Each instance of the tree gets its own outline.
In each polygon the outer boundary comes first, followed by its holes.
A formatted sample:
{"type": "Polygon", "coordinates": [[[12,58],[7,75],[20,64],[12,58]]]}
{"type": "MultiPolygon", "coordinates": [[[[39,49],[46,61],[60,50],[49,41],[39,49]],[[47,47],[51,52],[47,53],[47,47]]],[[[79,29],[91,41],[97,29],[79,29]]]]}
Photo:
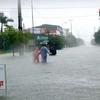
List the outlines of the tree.
{"type": "Polygon", "coordinates": [[[62,49],[65,45],[65,38],[63,36],[57,35],[54,36],[50,35],[49,38],[49,44],[50,46],[54,46],[58,49],[62,49]]]}
{"type": "Polygon", "coordinates": [[[9,22],[13,22],[14,20],[10,18],[8,18],[8,17],[3,14],[5,13],[0,13],[0,17],[1,29],[1,34],[3,31],[3,25],[7,26],[8,21],[9,22]]]}
{"type": "Polygon", "coordinates": [[[70,34],[69,34],[66,39],[66,46],[72,47],[77,45],[77,41],[76,37],[70,34]]]}
{"type": "Polygon", "coordinates": [[[5,43],[7,43],[11,45],[13,52],[13,57],[14,55],[14,50],[19,41],[18,40],[19,36],[18,38],[18,34],[17,30],[16,30],[11,26],[7,26],[4,31],[3,33],[3,37],[5,37],[4,42],[5,43]]]}
{"type": "Polygon", "coordinates": [[[25,32],[25,33],[19,30],[14,29],[13,26],[7,26],[2,34],[4,39],[4,43],[7,43],[11,45],[13,51],[13,55],[14,57],[14,53],[15,47],[19,45],[20,46],[22,44],[26,44],[30,38],[30,34],[27,32],[25,32]]]}
{"type": "Polygon", "coordinates": [[[98,44],[100,44],[100,28],[98,31],[94,33],[95,42],[98,44]]]}
{"type": "Polygon", "coordinates": [[[3,37],[3,33],[0,33],[0,49],[3,50],[4,46],[3,37]]]}
{"type": "Polygon", "coordinates": [[[97,45],[95,41],[95,39],[91,39],[91,44],[93,45],[97,45]]]}

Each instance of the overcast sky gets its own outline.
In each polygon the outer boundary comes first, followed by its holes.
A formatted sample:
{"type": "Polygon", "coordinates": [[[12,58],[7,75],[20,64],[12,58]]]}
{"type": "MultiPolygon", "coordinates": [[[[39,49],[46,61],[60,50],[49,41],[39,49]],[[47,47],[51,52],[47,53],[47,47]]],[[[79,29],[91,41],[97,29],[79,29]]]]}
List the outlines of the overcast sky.
{"type": "MultiPolygon", "coordinates": [[[[40,25],[43,24],[52,24],[59,25],[65,28],[71,28],[70,25],[72,22],[72,31],[75,36],[78,36],[84,39],[89,41],[93,36],[94,30],[95,32],[98,28],[100,24],[99,15],[98,13],[100,5],[100,0],[33,0],[33,5],[34,11],[33,9],[34,19],[34,26],[40,25]],[[70,21],[71,20],[73,21],[70,21]],[[68,23],[65,23],[66,22],[68,23]],[[94,28],[95,27],[97,28],[94,28]]],[[[3,12],[9,17],[12,17],[15,21],[15,23],[12,23],[17,25],[17,0],[0,0],[0,12],[4,11],[3,12]]],[[[26,28],[31,27],[32,25],[31,2],[31,0],[22,0],[21,3],[22,7],[22,11],[23,23],[24,23],[26,28]]]]}

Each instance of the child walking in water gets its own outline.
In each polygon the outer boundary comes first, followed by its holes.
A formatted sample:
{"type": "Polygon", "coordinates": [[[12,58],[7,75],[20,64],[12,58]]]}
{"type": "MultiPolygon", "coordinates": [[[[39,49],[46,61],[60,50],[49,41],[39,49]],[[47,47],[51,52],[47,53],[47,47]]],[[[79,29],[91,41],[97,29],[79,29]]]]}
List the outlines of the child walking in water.
{"type": "Polygon", "coordinates": [[[38,47],[37,46],[33,52],[33,64],[35,62],[39,62],[39,57],[40,51],[38,47]]]}

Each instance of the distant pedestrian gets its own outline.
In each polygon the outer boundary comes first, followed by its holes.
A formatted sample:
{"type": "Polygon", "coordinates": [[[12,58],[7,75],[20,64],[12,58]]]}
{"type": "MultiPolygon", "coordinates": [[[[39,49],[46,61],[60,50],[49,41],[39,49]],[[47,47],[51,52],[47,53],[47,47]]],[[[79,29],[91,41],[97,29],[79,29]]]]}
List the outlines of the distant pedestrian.
{"type": "Polygon", "coordinates": [[[33,52],[33,62],[39,62],[39,57],[40,51],[38,47],[37,46],[33,52]]]}
{"type": "Polygon", "coordinates": [[[57,51],[55,46],[53,46],[53,50],[52,54],[55,55],[57,54],[57,51]]]}
{"type": "Polygon", "coordinates": [[[49,51],[45,45],[46,44],[43,44],[40,50],[41,54],[42,62],[47,62],[47,52],[49,55],[49,51]]]}
{"type": "Polygon", "coordinates": [[[57,54],[56,47],[55,46],[51,46],[50,49],[50,55],[56,55],[57,54]]]}

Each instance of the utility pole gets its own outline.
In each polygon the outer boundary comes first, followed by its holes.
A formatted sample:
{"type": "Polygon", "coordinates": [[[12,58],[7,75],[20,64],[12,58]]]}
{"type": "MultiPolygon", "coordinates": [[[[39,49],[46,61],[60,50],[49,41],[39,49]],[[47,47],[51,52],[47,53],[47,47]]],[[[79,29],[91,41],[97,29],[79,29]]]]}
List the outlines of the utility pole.
{"type": "Polygon", "coordinates": [[[33,0],[31,0],[31,6],[32,18],[32,26],[34,29],[34,24],[33,13],[33,0]]]}
{"type": "MultiPolygon", "coordinates": [[[[33,32],[33,36],[34,38],[34,22],[33,9],[33,0],[31,0],[31,7],[32,19],[32,32],[33,30],[32,34],[33,32]]],[[[35,45],[35,40],[33,37],[33,49],[34,51],[35,45]]]]}
{"type": "Polygon", "coordinates": [[[18,29],[21,30],[22,30],[22,21],[21,8],[21,0],[18,0],[18,29]]]}
{"type": "Polygon", "coordinates": [[[73,19],[68,20],[70,21],[70,29],[72,35],[72,23],[73,19]]]}
{"type": "MultiPolygon", "coordinates": [[[[22,31],[22,21],[21,8],[21,0],[18,0],[18,29],[22,31]]],[[[22,44],[20,44],[19,51],[19,55],[21,56],[25,55],[24,54],[25,47],[24,49],[25,46],[22,44]]]]}

